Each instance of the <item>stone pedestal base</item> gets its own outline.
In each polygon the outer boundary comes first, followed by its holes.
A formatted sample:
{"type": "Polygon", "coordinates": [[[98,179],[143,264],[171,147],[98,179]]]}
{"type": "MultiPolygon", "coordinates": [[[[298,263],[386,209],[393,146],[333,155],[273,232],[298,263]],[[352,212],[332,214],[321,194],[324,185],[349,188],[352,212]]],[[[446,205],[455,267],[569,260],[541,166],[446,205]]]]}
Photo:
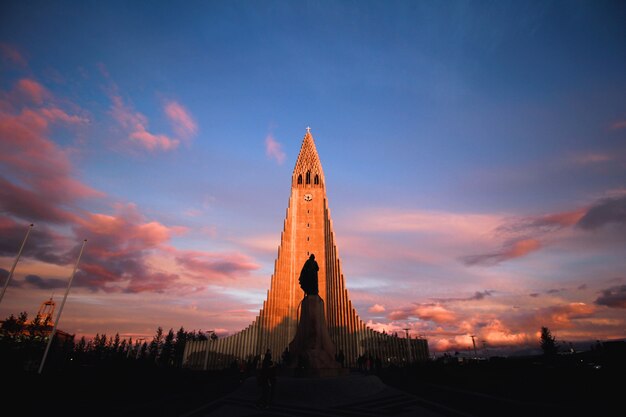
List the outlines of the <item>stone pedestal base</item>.
{"type": "Polygon", "coordinates": [[[296,374],[301,373],[308,376],[320,375],[324,374],[335,376],[344,374],[340,365],[335,359],[335,347],[329,335],[325,320],[323,300],[317,295],[306,295],[302,301],[300,318],[295,337],[289,345],[289,349],[291,360],[290,367],[296,370],[296,374]]]}

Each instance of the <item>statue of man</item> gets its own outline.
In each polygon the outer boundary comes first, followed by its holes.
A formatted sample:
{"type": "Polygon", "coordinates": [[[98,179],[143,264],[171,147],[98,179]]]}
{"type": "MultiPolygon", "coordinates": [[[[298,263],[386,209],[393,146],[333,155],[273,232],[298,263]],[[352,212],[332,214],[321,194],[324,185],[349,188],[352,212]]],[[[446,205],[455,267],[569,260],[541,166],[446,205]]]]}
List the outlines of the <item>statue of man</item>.
{"type": "Polygon", "coordinates": [[[306,295],[318,295],[318,275],[319,267],[315,259],[314,254],[311,254],[309,258],[305,263],[303,267],[299,278],[299,282],[301,287],[306,295]]]}

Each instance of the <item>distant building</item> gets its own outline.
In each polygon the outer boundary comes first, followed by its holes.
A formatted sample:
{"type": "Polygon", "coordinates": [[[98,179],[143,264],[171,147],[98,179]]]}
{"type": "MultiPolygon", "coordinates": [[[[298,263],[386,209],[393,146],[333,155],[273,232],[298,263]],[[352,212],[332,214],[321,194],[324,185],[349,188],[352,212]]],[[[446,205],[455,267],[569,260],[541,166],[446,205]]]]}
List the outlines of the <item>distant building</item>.
{"type": "Polygon", "coordinates": [[[358,358],[367,357],[377,358],[384,363],[428,360],[429,355],[427,341],[421,338],[411,339],[390,336],[367,327],[358,315],[349,297],[342,272],[326,193],[324,174],[312,135],[308,128],[292,175],[291,194],[277,257],[269,291],[257,318],[247,328],[236,334],[216,340],[193,341],[186,344],[184,366],[197,369],[220,368],[228,366],[236,359],[245,360],[263,353],[269,348],[278,358],[295,335],[299,311],[299,305],[304,295],[298,281],[301,268],[310,255],[314,254],[319,266],[318,278],[319,296],[324,300],[326,319],[331,337],[338,351],[343,351],[346,366],[356,366],[358,358]]]}

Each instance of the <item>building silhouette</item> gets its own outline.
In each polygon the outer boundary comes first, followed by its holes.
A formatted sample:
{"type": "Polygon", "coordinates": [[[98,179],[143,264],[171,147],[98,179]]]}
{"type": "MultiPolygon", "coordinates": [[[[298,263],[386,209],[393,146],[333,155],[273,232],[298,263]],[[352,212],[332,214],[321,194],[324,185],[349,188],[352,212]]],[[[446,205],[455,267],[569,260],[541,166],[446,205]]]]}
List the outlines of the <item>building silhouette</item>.
{"type": "Polygon", "coordinates": [[[300,303],[304,295],[298,281],[301,268],[310,255],[314,254],[319,267],[318,278],[319,296],[324,300],[326,320],[329,332],[338,352],[342,350],[345,366],[356,366],[359,358],[369,357],[385,364],[425,360],[429,357],[427,341],[422,338],[411,339],[388,335],[368,328],[358,315],[349,297],[342,271],[326,194],[326,182],[317,150],[309,128],[307,128],[292,176],[291,192],[277,257],[266,300],[254,322],[238,333],[218,340],[196,341],[189,342],[185,349],[185,366],[198,369],[222,368],[230,365],[235,360],[248,360],[270,349],[278,359],[295,335],[300,303]]]}

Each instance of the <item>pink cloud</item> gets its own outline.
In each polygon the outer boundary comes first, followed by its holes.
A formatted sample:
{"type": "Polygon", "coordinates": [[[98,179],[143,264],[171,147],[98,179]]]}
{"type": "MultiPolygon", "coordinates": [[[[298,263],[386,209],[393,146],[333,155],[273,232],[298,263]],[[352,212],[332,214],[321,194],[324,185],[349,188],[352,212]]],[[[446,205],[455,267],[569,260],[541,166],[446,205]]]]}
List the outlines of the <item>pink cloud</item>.
{"type": "Polygon", "coordinates": [[[282,149],[282,145],[274,139],[273,135],[268,134],[265,140],[266,151],[266,155],[270,158],[276,160],[277,164],[282,164],[286,157],[285,153],[282,149]]]}
{"type": "Polygon", "coordinates": [[[384,312],[386,311],[385,307],[379,304],[375,304],[369,308],[368,311],[372,313],[379,313],[384,312]]]}
{"type": "MultiPolygon", "coordinates": [[[[20,217],[27,216],[29,221],[44,219],[53,221],[66,220],[74,216],[61,205],[70,205],[79,199],[102,196],[103,194],[73,178],[74,170],[69,157],[69,151],[62,148],[49,138],[51,124],[59,122],[71,125],[81,125],[89,122],[85,117],[72,115],[57,107],[22,108],[18,111],[10,100],[15,94],[9,94],[3,99],[0,114],[0,162],[15,174],[11,179],[5,178],[2,192],[7,197],[2,199],[0,205],[11,214],[20,217]]],[[[40,90],[35,86],[34,91],[40,90]]]]}
{"type": "Polygon", "coordinates": [[[110,96],[112,103],[110,113],[115,120],[128,132],[128,137],[133,142],[150,151],[157,150],[169,151],[177,148],[179,144],[179,140],[171,138],[165,135],[156,135],[148,131],[148,119],[142,114],[135,111],[124,103],[120,95],[112,94],[110,96]]]}
{"type": "Polygon", "coordinates": [[[37,105],[42,105],[45,99],[48,95],[47,91],[42,85],[35,81],[31,79],[24,78],[24,79],[19,80],[16,87],[16,91],[28,101],[37,105]]]}
{"type": "Polygon", "coordinates": [[[495,265],[505,261],[525,256],[526,255],[539,249],[541,245],[539,241],[535,239],[530,238],[528,239],[522,239],[507,243],[498,251],[486,254],[466,256],[462,258],[464,263],[469,266],[476,265],[495,265]]]}
{"type": "Polygon", "coordinates": [[[197,125],[187,110],[182,105],[175,101],[166,102],[165,108],[165,112],[172,125],[175,132],[180,138],[187,139],[196,135],[198,130],[197,125]]]}
{"type": "Polygon", "coordinates": [[[252,271],[259,269],[259,265],[251,261],[247,256],[237,253],[214,253],[195,251],[176,251],[175,256],[176,262],[188,272],[202,280],[231,279],[247,275],[252,271]]]}
{"type": "Polygon", "coordinates": [[[576,164],[585,165],[595,164],[610,161],[614,159],[614,157],[608,154],[604,153],[587,153],[578,155],[573,158],[573,160],[576,164]]]}
{"type": "Polygon", "coordinates": [[[137,130],[131,133],[129,137],[137,142],[147,149],[150,150],[160,149],[166,151],[176,149],[180,142],[176,139],[172,139],[165,135],[155,135],[145,130],[144,131],[142,127],[137,130]]]}
{"type": "Polygon", "coordinates": [[[411,317],[418,318],[422,320],[432,321],[436,323],[452,323],[457,321],[456,314],[439,304],[420,304],[410,307],[408,307],[393,311],[387,316],[391,320],[406,320],[411,317]]]}
{"type": "Polygon", "coordinates": [[[621,120],[613,123],[610,128],[612,129],[610,130],[617,130],[626,128],[626,120],[621,120]]]}
{"type": "Polygon", "coordinates": [[[23,55],[12,45],[5,43],[0,43],[0,55],[3,59],[12,63],[15,65],[25,68],[28,66],[27,62],[23,55]]]}

